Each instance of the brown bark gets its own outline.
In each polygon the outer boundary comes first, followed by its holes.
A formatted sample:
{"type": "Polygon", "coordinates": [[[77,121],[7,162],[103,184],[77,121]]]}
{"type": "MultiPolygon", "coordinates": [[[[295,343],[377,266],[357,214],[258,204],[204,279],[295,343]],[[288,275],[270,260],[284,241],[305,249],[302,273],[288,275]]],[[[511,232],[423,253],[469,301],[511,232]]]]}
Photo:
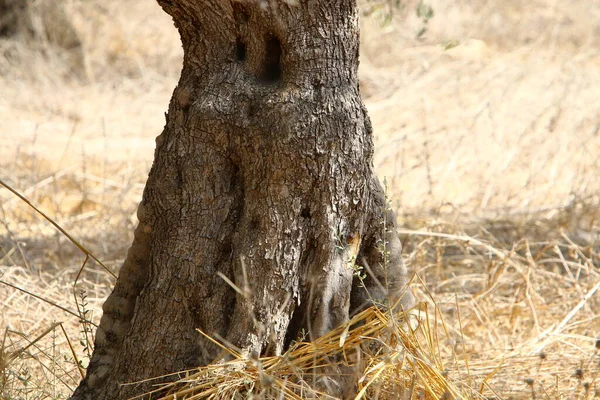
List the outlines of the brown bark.
{"type": "Polygon", "coordinates": [[[369,294],[380,302],[397,300],[407,282],[393,215],[386,211],[383,192],[372,170],[373,143],[370,123],[358,90],[358,26],[355,0],[300,1],[297,6],[283,1],[157,0],[173,18],[182,38],[184,61],[181,77],[172,97],[163,133],[157,138],[155,158],[138,212],[139,225],[114,290],[103,306],[104,314],[96,335],[95,349],[86,377],[74,394],[73,399],[123,399],[149,390],[147,385],[118,386],[125,382],[133,382],[206,364],[220,357],[218,349],[200,336],[197,329],[226,340],[249,354],[279,355],[303,328],[316,338],[349,319],[350,310],[362,307],[369,294]],[[366,291],[353,278],[352,259],[369,266],[366,291]],[[386,267],[377,245],[383,240],[389,242],[386,267]],[[244,294],[237,293],[220,275],[229,278],[244,294]],[[390,229],[383,231],[384,218],[390,229]]]}

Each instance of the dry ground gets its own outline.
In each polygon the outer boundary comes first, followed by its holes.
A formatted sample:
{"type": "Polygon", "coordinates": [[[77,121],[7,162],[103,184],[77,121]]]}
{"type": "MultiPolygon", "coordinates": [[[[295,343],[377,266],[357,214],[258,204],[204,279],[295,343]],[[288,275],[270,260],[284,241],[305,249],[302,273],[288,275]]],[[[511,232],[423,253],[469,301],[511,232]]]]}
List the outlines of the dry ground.
{"type": "MultiPolygon", "coordinates": [[[[461,389],[465,398],[600,399],[600,293],[599,223],[600,211],[600,8],[595,0],[495,0],[430,1],[436,16],[427,22],[415,15],[416,1],[401,1],[391,12],[387,1],[364,1],[361,87],[376,131],[376,169],[388,182],[393,207],[398,209],[407,260],[416,274],[413,289],[430,311],[431,325],[441,333],[435,346],[448,378],[461,389]]],[[[136,222],[135,211],[153,155],[154,141],[164,123],[163,114],[177,80],[181,55],[176,32],[166,15],[150,0],[64,1],[65,10],[81,40],[80,58],[41,40],[0,39],[0,178],[31,200],[115,272],[124,258],[136,222]]],[[[0,284],[0,326],[4,352],[18,357],[0,359],[0,398],[29,399],[64,398],[78,382],[78,371],[62,329],[54,324],[61,321],[84,365],[89,334],[74,316],[33,296],[39,296],[76,312],[73,285],[85,256],[64,236],[10,192],[0,188],[0,279],[23,290],[0,284]],[[21,350],[43,333],[48,333],[29,348],[21,350]]],[[[74,289],[90,320],[99,321],[101,304],[111,287],[111,276],[91,261],[74,289]]]]}

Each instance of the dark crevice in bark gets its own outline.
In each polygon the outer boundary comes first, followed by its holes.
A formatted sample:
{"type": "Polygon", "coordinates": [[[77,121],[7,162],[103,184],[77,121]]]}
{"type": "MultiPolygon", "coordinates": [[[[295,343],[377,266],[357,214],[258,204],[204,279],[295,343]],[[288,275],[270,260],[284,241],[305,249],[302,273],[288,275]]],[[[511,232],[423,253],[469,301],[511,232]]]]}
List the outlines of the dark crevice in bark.
{"type": "Polygon", "coordinates": [[[268,35],[265,40],[265,57],[263,63],[263,69],[259,79],[262,83],[269,84],[277,83],[281,79],[282,75],[280,60],[282,52],[280,40],[275,35],[268,35]]]}
{"type": "Polygon", "coordinates": [[[240,62],[244,62],[247,57],[247,43],[243,37],[244,33],[244,28],[247,23],[249,19],[249,15],[247,10],[243,4],[237,2],[233,4],[233,16],[238,32],[236,39],[236,44],[235,48],[236,54],[236,60],[240,62]]]}
{"type": "Polygon", "coordinates": [[[231,258],[233,250],[233,247],[231,241],[226,241],[228,242],[223,243],[221,247],[221,251],[222,259],[223,259],[227,261],[231,258]]]}
{"type": "Polygon", "coordinates": [[[238,37],[236,40],[236,57],[237,61],[242,62],[246,60],[246,45],[241,38],[238,37]]]}
{"type": "Polygon", "coordinates": [[[300,334],[304,327],[306,317],[304,307],[299,307],[295,306],[292,313],[292,317],[288,326],[284,342],[284,349],[287,350],[292,343],[297,340],[301,339],[300,334]]]}
{"type": "Polygon", "coordinates": [[[302,209],[300,215],[302,218],[309,219],[311,218],[311,214],[310,209],[309,207],[305,207],[303,208],[302,209]]]}

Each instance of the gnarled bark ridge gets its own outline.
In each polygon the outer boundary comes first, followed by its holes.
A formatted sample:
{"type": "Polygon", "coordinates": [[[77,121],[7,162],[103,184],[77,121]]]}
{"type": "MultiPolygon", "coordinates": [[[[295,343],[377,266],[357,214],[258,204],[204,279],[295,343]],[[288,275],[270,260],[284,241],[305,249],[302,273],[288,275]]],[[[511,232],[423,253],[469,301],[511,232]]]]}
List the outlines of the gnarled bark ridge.
{"type": "MultiPolygon", "coordinates": [[[[181,78],[171,100],[164,132],[158,137],[154,161],[138,212],[139,223],[135,238],[112,294],[106,301],[88,374],[74,394],[73,399],[119,399],[142,393],[149,388],[143,385],[119,385],[206,364],[220,357],[218,349],[199,334],[196,329],[227,340],[249,354],[279,355],[303,328],[316,338],[348,320],[351,310],[362,307],[370,294],[377,301],[396,302],[405,291],[406,273],[400,255],[400,244],[395,231],[395,217],[386,210],[383,192],[372,169],[373,144],[369,119],[360,97],[358,85],[358,26],[355,0],[292,1],[157,0],[173,18],[182,38],[184,61],[181,78]],[[369,266],[365,289],[354,278],[353,260],[369,266]],[[388,241],[387,263],[377,245],[382,241],[388,241]],[[222,276],[235,283],[241,294],[232,288],[222,276]],[[387,219],[387,232],[381,225],[387,219]]],[[[410,296],[404,297],[405,306],[411,302],[410,296]]]]}

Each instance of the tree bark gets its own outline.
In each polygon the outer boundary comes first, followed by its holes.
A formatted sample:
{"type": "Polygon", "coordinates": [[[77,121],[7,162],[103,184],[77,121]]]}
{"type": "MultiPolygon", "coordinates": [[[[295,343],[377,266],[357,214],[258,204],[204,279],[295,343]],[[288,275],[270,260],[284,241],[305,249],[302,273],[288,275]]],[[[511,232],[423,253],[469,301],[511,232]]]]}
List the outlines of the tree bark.
{"type": "MultiPolygon", "coordinates": [[[[184,55],[182,74],[169,105],[165,128],[156,141],[155,158],[138,211],[139,225],[113,292],[106,301],[87,375],[75,392],[72,399],[124,399],[150,389],[147,384],[120,385],[199,366],[222,357],[217,348],[201,336],[196,329],[225,340],[250,355],[280,355],[303,328],[316,338],[348,320],[350,313],[371,301],[394,304],[405,294],[406,274],[395,229],[395,216],[387,210],[383,191],[372,169],[373,146],[370,122],[360,97],[357,77],[359,37],[355,0],[250,1],[200,0],[157,0],[172,17],[183,41],[184,55]],[[354,260],[368,271],[364,288],[355,277],[354,260]],[[380,244],[386,242],[387,252],[382,253],[380,244]],[[236,284],[234,289],[222,276],[236,284]]],[[[409,293],[402,300],[404,307],[412,303],[409,293]]]]}

